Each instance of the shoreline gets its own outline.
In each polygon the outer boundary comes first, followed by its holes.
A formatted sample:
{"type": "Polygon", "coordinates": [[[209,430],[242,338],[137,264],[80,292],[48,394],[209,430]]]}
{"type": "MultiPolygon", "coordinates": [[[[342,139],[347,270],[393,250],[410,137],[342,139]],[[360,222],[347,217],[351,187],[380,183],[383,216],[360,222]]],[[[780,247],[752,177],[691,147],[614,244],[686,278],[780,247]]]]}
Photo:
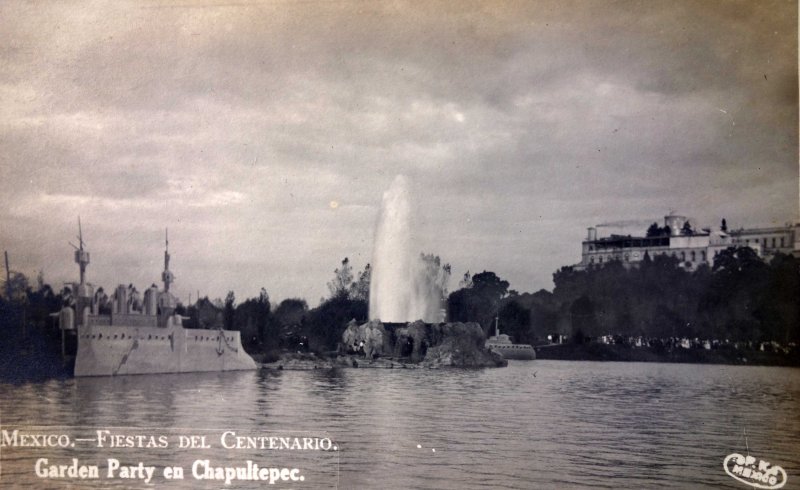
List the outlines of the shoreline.
{"type": "Polygon", "coordinates": [[[788,353],[763,351],[752,349],[739,349],[728,347],[708,350],[695,348],[691,349],[676,348],[670,349],[647,347],[637,347],[592,343],[585,344],[556,344],[535,347],[537,360],[607,361],[612,362],[649,362],[699,364],[800,367],[800,351],[796,348],[788,353]]]}
{"type": "Polygon", "coordinates": [[[452,366],[440,365],[433,363],[417,362],[389,357],[385,358],[366,359],[360,356],[348,354],[340,354],[334,357],[328,357],[318,356],[313,353],[295,353],[287,352],[281,354],[278,360],[270,362],[258,362],[259,368],[267,370],[305,370],[328,369],[460,369],[480,369],[488,366],[452,366]]]}
{"type": "MultiPolygon", "coordinates": [[[[796,348],[788,353],[763,351],[752,349],[737,349],[730,347],[709,350],[675,348],[671,350],[592,343],[582,344],[559,344],[535,346],[536,360],[552,360],[608,362],[638,362],[789,367],[800,367],[800,349],[796,348]]],[[[258,369],[273,371],[286,370],[343,369],[480,369],[477,367],[459,367],[413,363],[407,360],[392,358],[380,358],[369,360],[359,356],[347,355],[326,356],[313,353],[283,352],[272,362],[263,362],[265,356],[256,356],[258,369]]],[[[73,378],[69,368],[39,342],[33,342],[20,350],[12,349],[7,344],[2,350],[4,355],[0,356],[0,383],[14,384],[73,378]]]]}

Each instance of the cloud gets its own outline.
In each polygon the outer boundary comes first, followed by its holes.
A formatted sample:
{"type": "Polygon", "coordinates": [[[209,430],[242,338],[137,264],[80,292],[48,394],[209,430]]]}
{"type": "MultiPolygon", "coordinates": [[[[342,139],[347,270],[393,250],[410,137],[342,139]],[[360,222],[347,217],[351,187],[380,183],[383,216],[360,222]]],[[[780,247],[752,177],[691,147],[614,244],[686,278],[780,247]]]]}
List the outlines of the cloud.
{"type": "Polygon", "coordinates": [[[764,224],[797,216],[797,6],[786,2],[439,2],[239,2],[235,4],[140,2],[32,5],[14,0],[0,4],[0,145],[0,224],[6,232],[0,240],[28,270],[45,267],[62,281],[75,275],[65,244],[80,213],[94,246],[91,273],[104,283],[158,278],[162,230],[169,225],[180,294],[201,288],[218,297],[231,288],[242,298],[265,286],[273,297],[302,296],[316,302],[337,263],[347,255],[360,267],[370,260],[374,227],[382,194],[397,173],[411,177],[419,210],[419,247],[452,262],[455,270],[494,270],[520,291],[549,287],[551,272],[579,259],[579,242],[587,226],[603,221],[657,219],[672,208],[712,225],[724,215],[730,223],[764,224]]]}

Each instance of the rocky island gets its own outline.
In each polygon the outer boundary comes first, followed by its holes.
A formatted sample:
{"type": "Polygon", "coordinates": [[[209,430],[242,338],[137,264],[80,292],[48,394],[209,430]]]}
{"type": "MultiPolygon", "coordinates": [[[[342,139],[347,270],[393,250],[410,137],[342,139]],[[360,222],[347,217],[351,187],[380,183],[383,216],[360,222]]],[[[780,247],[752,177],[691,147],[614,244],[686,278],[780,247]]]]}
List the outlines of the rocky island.
{"type": "Polygon", "coordinates": [[[282,355],[277,361],[264,364],[266,368],[285,369],[318,369],[344,367],[399,368],[445,368],[449,367],[464,368],[505,367],[508,363],[503,357],[485,348],[485,336],[479,323],[426,323],[420,320],[409,323],[383,323],[377,320],[372,320],[362,324],[351,321],[344,332],[336,355],[326,358],[308,353],[291,353],[282,355]]]}
{"type": "Polygon", "coordinates": [[[436,256],[433,261],[426,261],[426,255],[414,253],[413,225],[414,206],[408,179],[398,175],[383,197],[381,214],[376,233],[371,281],[369,287],[369,321],[362,323],[351,320],[342,334],[336,351],[327,359],[314,355],[298,353],[281,355],[281,359],[263,366],[284,369],[308,369],[330,367],[434,368],[451,367],[466,368],[503,367],[508,362],[500,355],[485,349],[485,332],[478,323],[443,322],[444,316],[445,283],[449,273],[449,265],[441,267],[436,256]]]}

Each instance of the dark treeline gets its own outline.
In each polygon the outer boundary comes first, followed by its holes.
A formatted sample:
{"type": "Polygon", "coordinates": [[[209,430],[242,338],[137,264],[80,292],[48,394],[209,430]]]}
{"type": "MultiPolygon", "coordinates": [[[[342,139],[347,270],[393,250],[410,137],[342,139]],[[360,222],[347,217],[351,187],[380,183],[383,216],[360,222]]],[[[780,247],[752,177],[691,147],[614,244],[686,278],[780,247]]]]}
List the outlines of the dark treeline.
{"type": "Polygon", "coordinates": [[[677,337],[752,342],[777,342],[784,345],[800,340],[800,260],[781,253],[765,263],[751,248],[728,248],[716,257],[713,268],[702,266],[692,272],[682,268],[677,258],[661,255],[651,258],[647,255],[639,267],[626,268],[619,261],[581,271],[565,266],[553,275],[555,287],[552,293],[544,290],[533,294],[506,292],[508,283],[487,272],[473,276],[472,285],[451,294],[449,300],[450,314],[454,319],[480,321],[488,334],[497,314],[502,331],[518,342],[533,343],[545,342],[548,335],[559,334],[579,340],[607,335],[659,338],[677,337]]]}
{"type": "MultiPolygon", "coordinates": [[[[344,258],[339,267],[334,270],[332,280],[327,283],[329,296],[321,299],[317,307],[310,309],[305,299],[293,298],[283,300],[273,309],[266,291],[262,289],[260,297],[237,304],[234,293],[229,291],[222,311],[206,299],[186,309],[184,314],[191,318],[185,325],[192,327],[211,328],[212,324],[222,322],[226,328],[241,331],[245,349],[254,354],[263,354],[269,358],[282,349],[299,350],[310,350],[320,353],[335,351],[348,324],[353,321],[360,323],[368,321],[370,284],[372,275],[370,263],[356,274],[348,258],[344,258]]],[[[439,256],[422,253],[419,258],[430,289],[430,293],[445,298],[450,272],[450,265],[442,262],[439,256]]]]}
{"type": "Polygon", "coordinates": [[[37,276],[35,284],[31,284],[29,280],[24,274],[11,271],[9,281],[3,281],[2,288],[0,292],[0,319],[4,333],[10,331],[14,332],[16,327],[20,332],[27,332],[28,327],[39,327],[43,329],[50,327],[50,333],[55,337],[58,332],[56,323],[51,314],[59,311],[63,305],[68,303],[71,297],[70,288],[65,288],[57,293],[49,284],[45,284],[42,272],[37,276]]]}
{"type": "MultiPolygon", "coordinates": [[[[766,263],[749,248],[729,248],[715,258],[713,269],[703,265],[693,272],[683,268],[676,258],[660,255],[652,259],[648,256],[636,267],[625,268],[619,261],[581,271],[565,266],[553,274],[554,290],[521,294],[509,288],[509,283],[488,270],[474,275],[467,273],[446,300],[449,321],[477,321],[490,336],[497,317],[501,331],[521,343],[542,344],[555,334],[579,341],[606,335],[654,338],[676,337],[753,342],[777,342],[784,345],[800,340],[800,259],[780,253],[766,263]]],[[[189,328],[225,328],[241,331],[245,350],[266,360],[284,349],[323,352],[334,351],[349,321],[367,321],[371,269],[368,265],[356,275],[348,259],[343,260],[328,284],[329,296],[312,309],[303,298],[288,298],[274,305],[263,287],[257,297],[238,302],[233,291],[229,292],[223,304],[214,304],[205,297],[188,306],[180,306],[177,312],[187,318],[184,323],[189,328]]],[[[38,335],[60,353],[60,333],[51,314],[72,301],[69,288],[56,292],[40,276],[32,286],[24,275],[13,272],[9,286],[0,290],[0,315],[4,346],[11,349],[17,342],[9,334],[38,335]]],[[[445,295],[450,269],[435,256],[421,256],[434,264],[441,295],[445,295]]]]}
{"type": "MultiPolygon", "coordinates": [[[[497,317],[501,330],[517,342],[539,344],[556,335],[579,340],[608,335],[656,338],[674,337],[754,342],[775,341],[783,345],[800,340],[800,260],[789,255],[778,254],[767,263],[748,247],[731,247],[716,256],[713,268],[701,266],[695,271],[685,270],[676,258],[664,255],[646,258],[636,267],[627,268],[619,261],[581,271],[565,266],[553,274],[554,290],[521,294],[509,288],[509,283],[490,271],[464,276],[454,291],[447,296],[448,320],[453,321],[477,321],[490,336],[497,317]]],[[[283,348],[310,348],[318,352],[333,351],[349,321],[365,322],[368,317],[370,265],[355,275],[349,260],[345,257],[328,284],[330,295],[310,310],[304,299],[289,298],[273,306],[264,288],[259,296],[237,304],[233,292],[229,292],[222,310],[204,299],[183,312],[190,318],[186,326],[210,328],[221,323],[226,328],[240,330],[248,352],[266,353],[283,348]]]]}
{"type": "MultiPolygon", "coordinates": [[[[0,293],[0,380],[23,381],[27,379],[63,377],[68,375],[67,366],[61,361],[61,338],[57,323],[51,314],[59,311],[69,295],[68,290],[56,292],[49,285],[44,283],[43,275],[39,273],[35,284],[31,284],[26,276],[21,273],[11,271],[9,281],[4,281],[0,293]]],[[[65,344],[71,351],[77,347],[73,337],[65,344]]]]}
{"type": "Polygon", "coordinates": [[[262,354],[267,361],[283,349],[325,352],[335,350],[347,323],[353,320],[360,322],[366,321],[368,314],[369,285],[371,273],[369,264],[355,277],[349,260],[345,258],[334,272],[334,277],[328,284],[330,295],[322,299],[317,307],[309,309],[306,300],[298,298],[285,299],[276,305],[272,305],[266,289],[262,288],[259,296],[237,303],[234,291],[228,292],[222,309],[205,298],[179,312],[189,317],[185,324],[188,328],[215,328],[219,326],[240,331],[244,347],[250,354],[262,354]]]}
{"type": "MultiPolygon", "coordinates": [[[[241,331],[243,345],[248,352],[262,359],[268,359],[284,349],[324,352],[334,350],[348,322],[355,320],[361,322],[366,321],[368,314],[368,300],[371,271],[368,264],[355,278],[349,261],[346,257],[334,272],[334,278],[328,285],[330,296],[322,299],[317,308],[309,309],[306,300],[298,298],[285,299],[277,304],[272,304],[266,289],[262,288],[258,296],[238,302],[233,291],[229,291],[223,303],[211,301],[208,297],[198,299],[193,305],[179,304],[175,313],[184,316],[184,327],[210,329],[223,328],[241,331]]],[[[28,352],[31,341],[37,345],[37,353],[33,357],[60,357],[61,335],[55,315],[62,307],[75,305],[70,287],[56,293],[39,274],[37,285],[31,285],[29,279],[22,273],[12,271],[10,281],[3,281],[0,293],[0,372],[8,372],[6,361],[18,360],[20,352],[28,352]]],[[[75,351],[74,337],[67,335],[68,354],[75,351]]]]}

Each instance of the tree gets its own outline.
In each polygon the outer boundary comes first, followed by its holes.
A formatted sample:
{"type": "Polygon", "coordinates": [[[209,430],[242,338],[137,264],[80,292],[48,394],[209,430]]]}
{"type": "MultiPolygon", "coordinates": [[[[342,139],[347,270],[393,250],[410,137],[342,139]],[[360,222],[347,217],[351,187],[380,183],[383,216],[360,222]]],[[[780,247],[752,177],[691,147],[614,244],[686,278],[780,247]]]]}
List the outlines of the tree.
{"type": "Polygon", "coordinates": [[[460,289],[464,289],[471,288],[472,286],[472,280],[470,272],[467,270],[462,277],[463,278],[459,281],[458,288],[460,289]]]}
{"type": "Polygon", "coordinates": [[[321,300],[320,305],[308,312],[303,330],[313,348],[320,350],[332,350],[336,348],[349,321],[354,320],[361,322],[366,321],[368,312],[369,285],[371,278],[371,268],[368,264],[359,275],[358,281],[354,282],[352,268],[349,259],[345,258],[334,272],[334,278],[327,285],[331,294],[329,298],[321,300]]]}
{"type": "Polygon", "coordinates": [[[218,307],[213,301],[209,300],[208,295],[197,300],[193,307],[189,307],[188,311],[190,318],[187,323],[191,328],[216,329],[224,325],[224,310],[218,307]]]}
{"type": "Polygon", "coordinates": [[[233,291],[229,291],[227,294],[224,305],[223,314],[225,329],[231,330],[234,326],[235,300],[235,296],[233,291]]]}
{"type": "Polygon", "coordinates": [[[729,247],[721,252],[714,258],[713,272],[721,271],[737,271],[758,269],[763,268],[765,264],[752,248],[748,247],[729,247]]]}
{"type": "Polygon", "coordinates": [[[653,237],[668,236],[671,234],[671,230],[669,226],[659,227],[658,224],[654,221],[647,230],[646,235],[648,237],[653,237]]]}
{"type": "Polygon", "coordinates": [[[573,340],[577,343],[583,343],[586,336],[591,337],[598,335],[597,329],[596,308],[594,304],[585,294],[573,302],[569,309],[573,331],[573,340]]]}
{"type": "MultiPolygon", "coordinates": [[[[235,307],[233,329],[240,331],[243,343],[249,350],[265,352],[278,346],[278,327],[271,322],[269,297],[264,287],[260,289],[258,298],[249,298],[235,307]]],[[[226,300],[225,314],[229,314],[228,301],[226,300]]]]}
{"type": "Polygon", "coordinates": [[[360,272],[357,280],[351,283],[349,289],[349,297],[355,300],[359,300],[367,302],[369,301],[369,297],[371,277],[371,268],[370,264],[367,264],[362,272],[360,272]]]}
{"type": "Polygon", "coordinates": [[[723,232],[727,232],[728,230],[727,223],[725,218],[723,218],[721,222],[721,225],[720,230],[723,232]]]}
{"type": "Polygon", "coordinates": [[[28,278],[23,273],[17,272],[12,270],[9,275],[10,277],[10,281],[3,281],[2,288],[0,291],[0,295],[7,301],[21,301],[25,299],[27,292],[30,288],[30,284],[28,278]],[[8,296],[9,292],[11,296],[8,296]]]}
{"type": "Polygon", "coordinates": [[[579,297],[585,291],[588,276],[592,271],[580,271],[576,270],[571,266],[563,266],[553,274],[553,280],[554,286],[553,294],[558,298],[560,303],[570,303],[579,297]]]}
{"type": "Polygon", "coordinates": [[[342,337],[344,331],[351,320],[361,323],[367,321],[368,309],[366,301],[354,300],[340,295],[331,297],[324,301],[317,307],[311,310],[308,315],[308,320],[304,328],[304,332],[309,338],[309,343],[315,350],[330,351],[335,350],[342,337]]]}
{"type": "Polygon", "coordinates": [[[683,226],[680,232],[682,236],[683,235],[686,236],[690,236],[694,234],[694,232],[691,225],[689,221],[686,221],[683,226]]]}
{"type": "Polygon", "coordinates": [[[269,297],[265,288],[262,287],[255,305],[255,310],[256,324],[259,336],[259,340],[269,346],[273,346],[277,345],[277,332],[268,332],[270,312],[270,306],[269,297]]]}
{"type": "Polygon", "coordinates": [[[760,303],[757,313],[768,327],[769,340],[776,340],[786,344],[800,341],[800,302],[796,299],[800,298],[800,261],[791,255],[779,253],[770,261],[767,281],[760,297],[760,303]]]}
{"type": "Polygon", "coordinates": [[[498,301],[507,295],[509,285],[508,281],[503,280],[493,272],[488,271],[484,271],[473,276],[472,279],[473,284],[472,289],[485,294],[493,299],[498,301]]]}
{"type": "Polygon", "coordinates": [[[43,270],[39,270],[37,274],[36,280],[37,284],[37,291],[42,291],[45,286],[46,286],[44,276],[43,270]]]}
{"type": "Polygon", "coordinates": [[[521,343],[531,343],[534,339],[530,329],[531,325],[531,311],[525,308],[516,301],[513,300],[506,303],[498,312],[499,321],[501,332],[510,336],[514,342],[521,343]]]}
{"type": "Polygon", "coordinates": [[[510,290],[508,296],[502,301],[499,316],[501,332],[511,335],[515,341],[522,343],[533,343],[544,339],[546,335],[558,332],[558,310],[560,305],[554,300],[553,294],[548,291],[542,289],[534,293],[522,293],[514,294],[514,290],[510,290]]]}
{"type": "Polygon", "coordinates": [[[732,339],[747,340],[759,340],[770,333],[771,326],[766,323],[767,313],[763,299],[765,292],[769,291],[770,267],[762,261],[750,247],[729,247],[718,254],[714,260],[714,265],[706,287],[702,293],[701,310],[710,325],[718,332],[732,339]]]}
{"type": "Polygon", "coordinates": [[[308,306],[305,300],[298,298],[290,298],[282,301],[276,309],[274,313],[274,317],[277,323],[282,327],[287,326],[298,325],[302,323],[308,313],[308,306]]]}
{"type": "Polygon", "coordinates": [[[35,325],[43,326],[47,325],[48,315],[59,311],[61,307],[61,299],[55,294],[50,285],[43,282],[43,277],[41,281],[37,280],[38,286],[36,291],[28,290],[27,308],[28,312],[27,319],[35,325]]]}
{"type": "Polygon", "coordinates": [[[485,332],[489,332],[494,318],[498,313],[501,301],[507,294],[509,285],[507,281],[501,279],[493,272],[486,271],[472,276],[472,285],[468,288],[462,288],[450,294],[448,298],[448,315],[452,321],[475,321],[481,323],[485,332]]]}
{"type": "Polygon", "coordinates": [[[472,292],[471,288],[462,288],[451,293],[448,297],[447,308],[449,321],[458,321],[463,322],[476,321],[485,316],[484,311],[487,309],[478,296],[472,292]]]}
{"type": "Polygon", "coordinates": [[[329,290],[332,298],[336,298],[340,297],[347,298],[349,297],[349,293],[353,279],[352,266],[350,265],[349,258],[346,257],[342,260],[340,268],[335,269],[334,274],[334,279],[327,284],[329,290]]]}
{"type": "Polygon", "coordinates": [[[703,264],[693,271],[685,270],[677,257],[662,253],[648,254],[638,267],[626,269],[616,260],[601,268],[578,271],[571,267],[563,267],[553,275],[554,289],[551,297],[539,307],[523,294],[513,300],[531,311],[531,324],[563,333],[571,332],[576,337],[606,335],[660,338],[679,337],[741,341],[777,341],[785,345],[800,341],[800,305],[796,298],[800,297],[800,263],[795,257],[778,254],[768,265],[749,247],[730,247],[715,256],[713,269],[703,264]]]}

